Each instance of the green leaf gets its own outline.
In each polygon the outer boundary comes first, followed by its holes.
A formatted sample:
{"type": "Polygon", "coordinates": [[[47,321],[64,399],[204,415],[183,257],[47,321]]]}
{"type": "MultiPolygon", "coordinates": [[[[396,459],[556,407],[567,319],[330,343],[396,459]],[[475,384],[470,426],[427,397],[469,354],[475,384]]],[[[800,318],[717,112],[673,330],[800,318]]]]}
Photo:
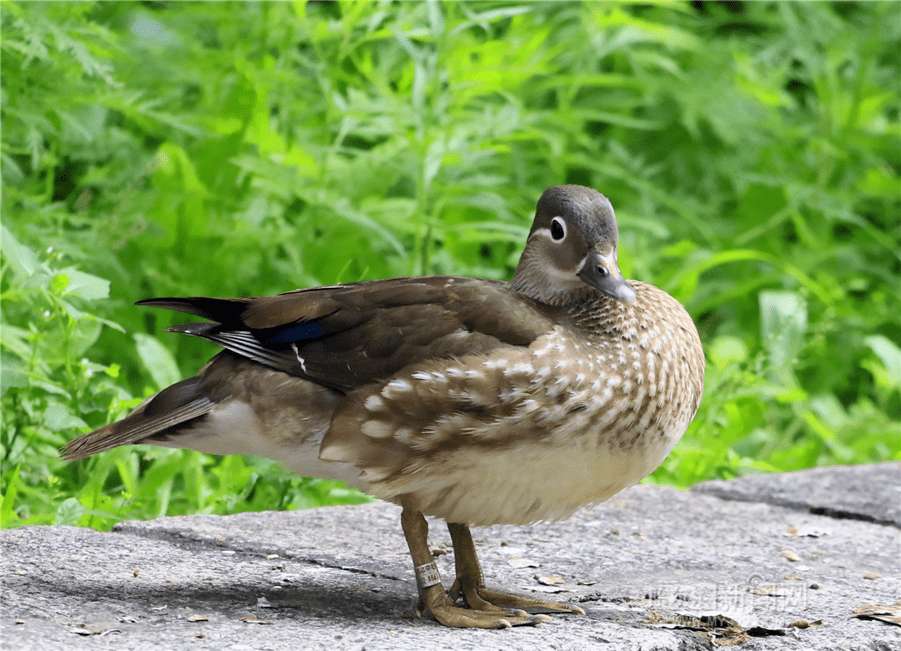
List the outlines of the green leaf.
{"type": "Polygon", "coordinates": [[[799,295],[793,292],[781,291],[762,291],[759,296],[761,317],[761,337],[764,345],[768,352],[771,372],[774,380],[786,382],[790,384],[794,383],[793,365],[802,348],[805,334],[807,330],[808,314],[806,301],[799,295]]]}
{"type": "Polygon", "coordinates": [[[181,380],[181,374],[177,364],[170,351],[153,336],[137,332],[134,337],[139,355],[145,367],[150,372],[159,391],[181,380]]]}
{"type": "Polygon", "coordinates": [[[881,335],[871,335],[864,339],[867,344],[879,358],[886,369],[891,382],[894,387],[901,387],[901,348],[889,339],[881,335]]]}
{"type": "Polygon", "coordinates": [[[0,357],[0,395],[4,394],[11,388],[20,388],[29,386],[27,371],[23,368],[19,359],[13,356],[3,353],[0,357]]]}
{"type": "Polygon", "coordinates": [[[737,337],[731,336],[722,336],[716,338],[710,347],[710,353],[711,361],[719,367],[723,367],[731,363],[739,363],[747,360],[749,352],[748,347],[742,340],[737,337]]]}
{"type": "Polygon", "coordinates": [[[50,288],[55,294],[63,294],[70,283],[69,277],[64,273],[58,273],[52,277],[50,288]]]}
{"type": "Polygon", "coordinates": [[[86,353],[91,346],[97,341],[102,331],[103,324],[99,321],[87,315],[84,318],[79,320],[76,325],[67,343],[67,354],[72,358],[79,358],[86,353]]]}
{"type": "Polygon", "coordinates": [[[51,403],[44,412],[44,421],[49,428],[54,431],[59,431],[76,428],[85,428],[89,426],[80,418],[71,413],[62,405],[58,403],[51,403]]]}
{"type": "Polygon", "coordinates": [[[60,275],[65,274],[68,278],[68,284],[64,289],[67,294],[78,296],[87,300],[92,300],[108,298],[110,287],[110,281],[104,279],[72,268],[63,269],[60,275]]]}
{"type": "Polygon", "coordinates": [[[0,225],[0,251],[4,257],[8,260],[15,274],[23,279],[30,277],[44,266],[39,262],[36,254],[28,247],[21,244],[5,226],[0,225]]]}
{"type": "Polygon", "coordinates": [[[8,469],[4,472],[4,476],[10,477],[4,493],[0,497],[0,527],[6,527],[18,520],[14,508],[17,496],[20,479],[21,466],[16,466],[11,473],[8,469]]]}
{"type": "Polygon", "coordinates": [[[85,513],[85,509],[76,497],[70,497],[62,502],[57,509],[54,524],[61,526],[77,526],[80,520],[85,513]]]}

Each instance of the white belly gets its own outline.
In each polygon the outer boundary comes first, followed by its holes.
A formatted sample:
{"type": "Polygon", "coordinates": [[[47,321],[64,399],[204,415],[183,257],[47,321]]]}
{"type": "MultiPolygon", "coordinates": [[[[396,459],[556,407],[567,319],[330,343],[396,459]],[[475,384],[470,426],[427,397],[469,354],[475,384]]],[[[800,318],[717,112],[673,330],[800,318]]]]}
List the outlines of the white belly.
{"type": "Polygon", "coordinates": [[[156,446],[184,448],[215,455],[245,454],[259,456],[280,462],[286,469],[301,476],[337,480],[364,491],[369,488],[360,478],[360,470],[347,463],[322,461],[319,457],[319,448],[328,425],[328,418],[303,431],[291,432],[280,432],[275,437],[248,403],[235,400],[221,403],[190,429],[183,430],[171,441],[153,442],[156,446]]]}
{"type": "MultiPolygon", "coordinates": [[[[482,450],[459,451],[444,463],[430,467],[430,472],[409,482],[404,498],[414,497],[414,502],[425,514],[441,517],[447,521],[482,526],[504,523],[511,524],[527,524],[538,521],[564,519],[583,506],[600,503],[644,478],[660,464],[675,444],[674,439],[668,448],[633,449],[628,452],[612,451],[608,448],[590,450],[585,447],[563,446],[521,445],[514,451],[508,450],[486,453],[482,450]]],[[[376,495],[391,500],[394,495],[376,495]]]]}

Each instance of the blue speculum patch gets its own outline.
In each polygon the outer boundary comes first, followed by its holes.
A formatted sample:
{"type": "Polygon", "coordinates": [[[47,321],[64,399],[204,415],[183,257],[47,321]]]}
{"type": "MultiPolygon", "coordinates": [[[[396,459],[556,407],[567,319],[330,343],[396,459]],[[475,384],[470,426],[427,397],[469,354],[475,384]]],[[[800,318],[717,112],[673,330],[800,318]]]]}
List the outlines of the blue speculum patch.
{"type": "Polygon", "coordinates": [[[324,336],[321,331],[317,322],[310,323],[302,323],[280,331],[271,336],[264,339],[262,343],[269,344],[286,344],[301,340],[318,338],[324,336]]]}

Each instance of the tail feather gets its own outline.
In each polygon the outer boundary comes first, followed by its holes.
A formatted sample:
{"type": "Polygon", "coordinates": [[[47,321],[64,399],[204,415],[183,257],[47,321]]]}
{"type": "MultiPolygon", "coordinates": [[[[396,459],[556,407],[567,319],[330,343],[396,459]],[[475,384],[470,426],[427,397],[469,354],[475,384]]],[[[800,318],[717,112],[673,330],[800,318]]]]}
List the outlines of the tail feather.
{"type": "Polygon", "coordinates": [[[240,317],[246,308],[248,299],[237,298],[233,299],[202,297],[188,297],[184,298],[166,297],[141,300],[135,303],[137,305],[159,307],[191,314],[222,323],[235,323],[240,322],[240,317]]]}
{"type": "Polygon", "coordinates": [[[213,409],[216,403],[199,390],[200,377],[193,377],[177,383],[160,392],[141,405],[125,419],[105,426],[71,441],[62,448],[61,455],[64,460],[76,460],[120,446],[141,443],[150,437],[204,415],[213,409]]]}

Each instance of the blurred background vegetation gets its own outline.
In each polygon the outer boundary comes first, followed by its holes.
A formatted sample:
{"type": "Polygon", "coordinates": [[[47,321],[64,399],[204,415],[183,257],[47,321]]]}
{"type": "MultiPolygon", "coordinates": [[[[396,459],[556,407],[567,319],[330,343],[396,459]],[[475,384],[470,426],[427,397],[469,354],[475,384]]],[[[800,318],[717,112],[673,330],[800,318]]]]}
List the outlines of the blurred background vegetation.
{"type": "Polygon", "coordinates": [[[660,286],[685,304],[699,326],[708,359],[705,400],[684,440],[649,481],[685,486],[701,480],[825,465],[901,459],[901,132],[899,126],[901,27],[895,3],[692,2],[214,3],[151,2],[1,3],[2,13],[2,488],[1,524],[54,523],[109,528],[117,519],[301,507],[366,499],[334,483],[296,478],[266,460],[141,447],[120,449],[71,465],[57,460],[57,449],[77,434],[119,418],[153,392],[194,372],[217,351],[212,344],[162,332],[180,316],[130,305],[147,296],[260,296],[306,286],[406,275],[450,273],[509,279],[543,189],[566,182],[588,185],[606,193],[618,210],[623,273],[660,286]]]}

